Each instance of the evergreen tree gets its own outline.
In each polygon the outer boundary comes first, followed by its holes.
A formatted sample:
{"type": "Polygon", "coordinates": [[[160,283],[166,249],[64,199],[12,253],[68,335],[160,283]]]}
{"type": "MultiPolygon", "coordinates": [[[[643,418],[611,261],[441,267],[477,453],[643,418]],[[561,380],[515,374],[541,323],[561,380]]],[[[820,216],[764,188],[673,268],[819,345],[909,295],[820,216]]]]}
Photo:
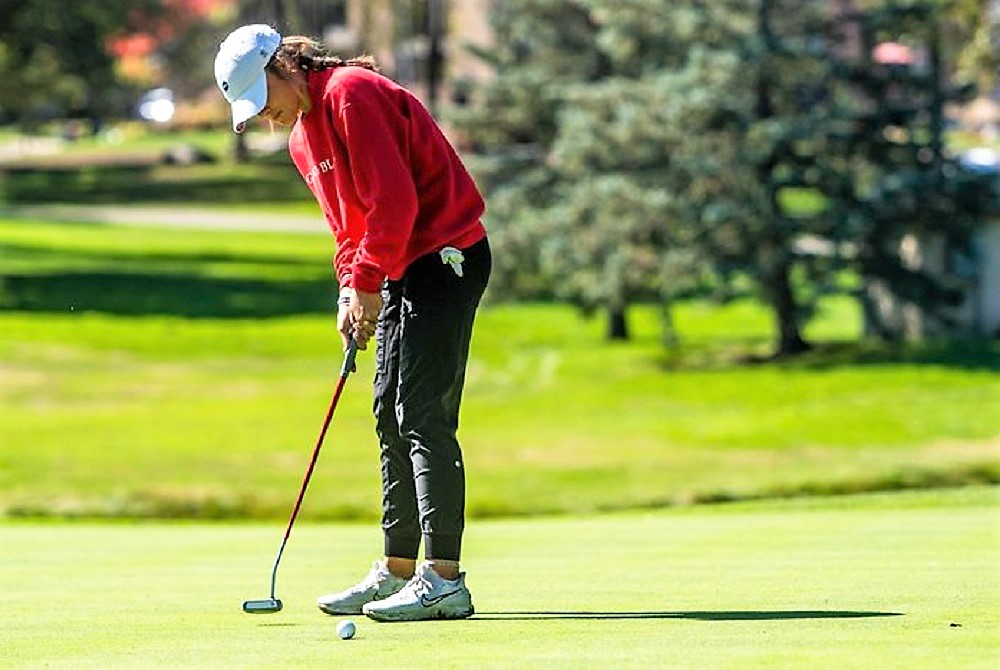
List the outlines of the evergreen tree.
{"type": "MultiPolygon", "coordinates": [[[[691,245],[699,239],[683,187],[670,177],[683,167],[676,148],[703,120],[691,106],[713,111],[726,106],[726,93],[716,87],[722,73],[737,66],[730,46],[741,37],[739,19],[730,22],[736,2],[666,4],[649,0],[615,3],[586,1],[595,29],[595,50],[603,56],[604,68],[599,78],[567,83],[563,88],[556,136],[547,158],[557,178],[553,204],[546,213],[548,235],[540,242],[544,265],[559,277],[559,295],[589,309],[604,308],[608,315],[608,336],[627,339],[626,307],[635,302],[653,300],[664,303],[694,284],[705,257],[691,245]]],[[[669,317],[664,324],[669,338],[669,317]]]]}
{"type": "Polygon", "coordinates": [[[516,258],[534,257],[559,294],[587,308],[607,308],[610,336],[627,336],[623,311],[632,301],[652,298],[665,301],[699,281],[708,267],[725,279],[750,276],[776,312],[781,352],[795,352],[804,346],[798,327],[803,311],[791,285],[793,264],[802,261],[794,243],[808,222],[783,214],[778,196],[780,182],[797,164],[789,149],[812,117],[809,80],[815,78],[809,34],[814,22],[786,18],[807,16],[819,3],[764,0],[760,6],[737,0],[704,3],[693,0],[664,3],[654,0],[580,0],[564,3],[514,2],[498,10],[498,49],[488,54],[498,71],[483,98],[486,130],[469,123],[473,138],[489,148],[532,142],[531,162],[505,173],[500,166],[485,183],[501,185],[491,196],[494,214],[508,215],[500,230],[502,242],[513,229],[522,246],[516,258]],[[762,35],[774,23],[791,35],[779,38],[762,35]]]}
{"type": "Polygon", "coordinates": [[[465,135],[474,152],[468,159],[477,179],[488,193],[491,242],[496,248],[491,295],[516,299],[552,298],[560,280],[543,269],[539,249],[547,234],[544,213],[553,202],[556,176],[547,159],[556,135],[558,111],[562,103],[562,87],[570,82],[598,79],[606,68],[594,45],[595,27],[586,7],[578,0],[510,0],[492,5],[490,21],[495,47],[470,47],[472,53],[490,65],[495,74],[485,82],[470,86],[470,105],[447,110],[448,121],[465,135]]]}
{"type": "MultiPolygon", "coordinates": [[[[729,294],[748,283],[774,312],[777,354],[794,354],[808,347],[801,333],[820,295],[835,290],[842,269],[851,266],[928,305],[953,299],[957,294],[891,257],[903,230],[945,231],[956,243],[966,239],[973,220],[962,213],[982,204],[944,156],[941,134],[943,104],[959,96],[942,88],[941,50],[928,48],[935,75],[851,58],[832,30],[846,19],[837,4],[816,0],[675,0],[515,0],[495,6],[496,47],[479,53],[495,66],[496,77],[472,94],[473,105],[457,120],[486,158],[478,175],[490,194],[490,224],[499,248],[498,285],[514,295],[537,295],[542,286],[588,310],[603,309],[609,316],[609,336],[627,337],[626,307],[637,300],[668,302],[679,293],[707,282],[729,294]],[[795,205],[803,193],[818,204],[795,205]]],[[[863,52],[870,55],[874,36],[931,35],[944,0],[886,1],[847,15],[866,25],[863,52]]]]}
{"type": "Polygon", "coordinates": [[[665,185],[678,204],[674,219],[693,229],[688,236],[698,254],[729,287],[746,278],[774,314],[777,355],[793,354],[807,348],[800,330],[820,293],[832,283],[836,272],[826,257],[806,251],[799,242],[816,231],[818,217],[787,209],[784,191],[801,187],[816,158],[811,139],[824,121],[818,107],[825,93],[822,84],[826,67],[820,40],[822,3],[793,0],[761,0],[757,3],[714,4],[707,23],[718,33],[722,27],[732,27],[717,45],[696,34],[687,46],[688,62],[672,86],[673,130],[665,185]]]}
{"type": "Polygon", "coordinates": [[[839,15],[833,25],[838,41],[855,46],[841,53],[836,74],[838,95],[830,106],[831,116],[819,186],[828,197],[832,237],[841,249],[850,249],[852,262],[863,281],[862,300],[869,332],[892,340],[906,335],[907,326],[891,316],[885,304],[912,304],[925,318],[949,324],[948,310],[964,300],[965,278],[952,270],[945,256],[970,255],[972,237],[990,204],[988,187],[980,176],[963,173],[944,145],[944,109],[948,103],[970,99],[975,88],[948,83],[950,56],[941,41],[946,8],[937,0],[913,0],[909,2],[881,2],[860,11],[847,11],[839,15]],[[930,261],[930,246],[938,246],[939,263],[930,261]]]}

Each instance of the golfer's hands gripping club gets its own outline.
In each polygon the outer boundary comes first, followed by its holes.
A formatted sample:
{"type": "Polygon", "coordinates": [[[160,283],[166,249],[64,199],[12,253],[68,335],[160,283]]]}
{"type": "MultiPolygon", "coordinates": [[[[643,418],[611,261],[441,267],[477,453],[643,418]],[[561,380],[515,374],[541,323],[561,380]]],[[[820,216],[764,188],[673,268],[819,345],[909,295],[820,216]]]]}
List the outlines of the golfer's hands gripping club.
{"type": "Polygon", "coordinates": [[[341,291],[338,313],[338,329],[342,338],[345,351],[353,337],[358,350],[366,350],[368,341],[375,336],[377,320],[382,308],[382,299],[379,293],[372,293],[346,288],[341,291]]]}

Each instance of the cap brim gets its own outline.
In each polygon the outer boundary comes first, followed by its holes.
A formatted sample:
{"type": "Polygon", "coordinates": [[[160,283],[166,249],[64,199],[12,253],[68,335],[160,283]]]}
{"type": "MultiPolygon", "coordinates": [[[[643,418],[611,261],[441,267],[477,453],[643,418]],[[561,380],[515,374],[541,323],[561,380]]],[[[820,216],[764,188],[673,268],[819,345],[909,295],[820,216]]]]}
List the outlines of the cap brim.
{"type": "Polygon", "coordinates": [[[263,109],[267,100],[267,84],[265,72],[261,72],[260,76],[250,85],[247,90],[231,103],[233,122],[233,130],[238,133],[242,132],[246,123],[263,109]]]}

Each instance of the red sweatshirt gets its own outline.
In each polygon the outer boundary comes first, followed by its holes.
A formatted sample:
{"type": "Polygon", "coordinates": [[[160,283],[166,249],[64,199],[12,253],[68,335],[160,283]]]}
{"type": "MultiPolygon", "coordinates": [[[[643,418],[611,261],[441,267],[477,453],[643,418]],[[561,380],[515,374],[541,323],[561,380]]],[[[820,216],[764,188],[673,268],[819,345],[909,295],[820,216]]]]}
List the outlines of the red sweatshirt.
{"type": "Polygon", "coordinates": [[[485,204],[474,182],[432,117],[415,96],[386,77],[358,66],[342,66],[308,74],[308,88],[313,107],[296,122],[289,137],[290,156],[320,205],[338,243],[334,264],[340,285],[367,292],[378,292],[384,278],[399,279],[413,260],[447,246],[465,248],[481,240],[486,232],[480,220],[485,204]]]}

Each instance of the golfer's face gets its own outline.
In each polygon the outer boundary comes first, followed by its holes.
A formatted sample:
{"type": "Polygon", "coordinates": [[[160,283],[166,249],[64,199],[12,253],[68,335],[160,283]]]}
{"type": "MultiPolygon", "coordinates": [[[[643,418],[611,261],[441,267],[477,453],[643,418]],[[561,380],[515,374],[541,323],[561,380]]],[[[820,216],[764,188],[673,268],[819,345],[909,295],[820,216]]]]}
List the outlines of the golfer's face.
{"type": "Polygon", "coordinates": [[[266,74],[267,78],[267,88],[268,92],[266,104],[259,114],[263,118],[281,125],[292,125],[297,118],[301,102],[301,98],[293,84],[287,80],[269,70],[266,74]]]}

